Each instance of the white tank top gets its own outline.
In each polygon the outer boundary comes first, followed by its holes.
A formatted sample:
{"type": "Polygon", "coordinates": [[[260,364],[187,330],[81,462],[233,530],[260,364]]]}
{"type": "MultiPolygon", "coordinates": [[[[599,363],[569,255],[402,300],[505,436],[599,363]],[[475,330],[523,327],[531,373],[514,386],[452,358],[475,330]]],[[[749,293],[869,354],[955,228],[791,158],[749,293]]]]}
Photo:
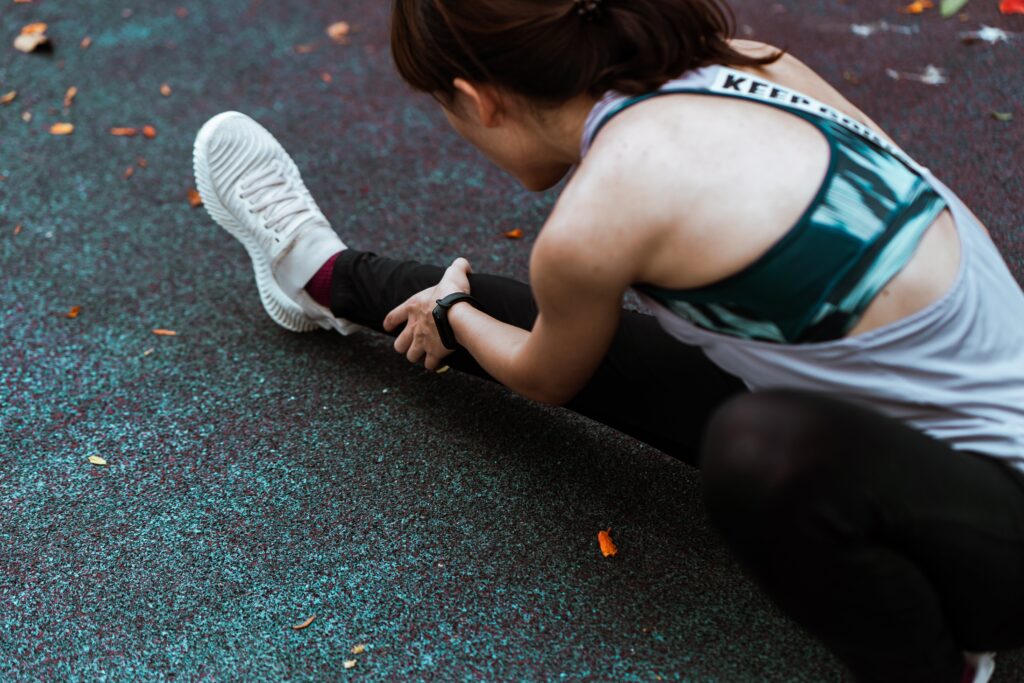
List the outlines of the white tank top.
{"type": "MultiPolygon", "coordinates": [[[[790,345],[750,340],[713,332],[683,319],[649,296],[640,296],[654,311],[664,329],[683,343],[699,346],[715,364],[744,381],[752,391],[783,388],[828,393],[874,408],[958,449],[974,451],[1006,459],[1024,472],[1024,294],[988,235],[959,198],[926,168],[914,166],[947,202],[960,237],[961,259],[955,283],[941,299],[905,319],[857,336],[828,342],[790,345]]],[[[663,88],[699,88],[713,91],[731,69],[715,66],[697,70],[667,84],[663,88]]],[[[583,155],[588,150],[601,120],[627,98],[611,92],[591,111],[584,134],[583,155]]],[[[794,106],[834,112],[839,119],[850,119],[814,99],[781,87],[763,89],[764,96],[739,95],[757,101],[779,90],[793,96],[794,106]]],[[[851,122],[854,130],[875,142],[881,137],[860,122],[851,122]]]]}

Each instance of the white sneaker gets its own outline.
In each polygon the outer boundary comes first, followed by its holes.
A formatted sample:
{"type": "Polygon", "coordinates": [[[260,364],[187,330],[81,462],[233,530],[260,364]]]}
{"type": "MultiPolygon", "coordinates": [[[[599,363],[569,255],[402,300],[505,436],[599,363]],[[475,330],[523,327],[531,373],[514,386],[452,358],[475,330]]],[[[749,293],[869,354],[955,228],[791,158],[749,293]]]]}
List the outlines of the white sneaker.
{"type": "Polygon", "coordinates": [[[975,676],[972,683],[987,683],[990,679],[994,671],[996,652],[979,653],[964,651],[964,657],[966,661],[974,666],[976,670],[975,676]]]}
{"type": "Polygon", "coordinates": [[[302,181],[299,171],[285,150],[269,132],[249,117],[237,112],[225,112],[208,121],[199,132],[194,147],[194,169],[198,190],[211,217],[244,245],[252,261],[261,300],[265,309],[274,321],[289,330],[301,332],[322,328],[348,334],[359,327],[347,321],[336,318],[329,309],[315,302],[303,288],[330,257],[346,248],[321,212],[302,181]]]}

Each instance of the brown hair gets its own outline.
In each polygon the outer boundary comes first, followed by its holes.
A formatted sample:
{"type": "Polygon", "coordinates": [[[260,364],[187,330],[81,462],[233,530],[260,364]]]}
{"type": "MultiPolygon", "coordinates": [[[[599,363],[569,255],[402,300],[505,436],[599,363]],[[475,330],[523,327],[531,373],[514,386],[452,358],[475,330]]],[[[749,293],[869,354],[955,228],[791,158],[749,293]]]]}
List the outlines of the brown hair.
{"type": "Polygon", "coordinates": [[[783,53],[754,58],[730,47],[728,40],[734,33],[735,16],[723,0],[479,0],[394,0],[391,27],[392,53],[400,75],[415,89],[429,93],[449,107],[456,96],[453,81],[458,76],[473,82],[494,85],[543,105],[556,106],[585,93],[596,98],[611,90],[634,96],[654,90],[691,69],[712,64],[739,66],[763,66],[777,61],[783,53]]]}

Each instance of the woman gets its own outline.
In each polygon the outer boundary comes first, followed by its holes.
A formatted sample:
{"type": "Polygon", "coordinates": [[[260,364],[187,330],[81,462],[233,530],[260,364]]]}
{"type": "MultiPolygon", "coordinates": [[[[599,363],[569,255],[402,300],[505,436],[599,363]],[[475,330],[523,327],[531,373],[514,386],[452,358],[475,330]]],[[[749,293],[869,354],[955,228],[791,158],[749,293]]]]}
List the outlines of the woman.
{"type": "Polygon", "coordinates": [[[571,407],[703,468],[706,506],[743,566],[784,610],[841,658],[860,679],[872,681],[985,681],[992,672],[992,656],[971,653],[1024,645],[1024,301],[1024,296],[977,218],[942,183],[898,148],[871,120],[798,60],[764,44],[731,40],[732,14],[717,0],[395,0],[392,29],[393,55],[404,80],[435,97],[457,132],[531,190],[545,190],[570,177],[532,252],[531,286],[473,273],[462,258],[446,270],[346,249],[317,208],[287,154],[263,128],[240,113],[221,114],[203,127],[196,144],[196,176],[210,214],[245,245],[253,261],[262,302],[273,319],[290,330],[371,328],[396,334],[395,350],[433,370],[444,364],[494,379],[531,399],[571,407]],[[640,291],[657,317],[621,310],[628,288],[640,291]]]}

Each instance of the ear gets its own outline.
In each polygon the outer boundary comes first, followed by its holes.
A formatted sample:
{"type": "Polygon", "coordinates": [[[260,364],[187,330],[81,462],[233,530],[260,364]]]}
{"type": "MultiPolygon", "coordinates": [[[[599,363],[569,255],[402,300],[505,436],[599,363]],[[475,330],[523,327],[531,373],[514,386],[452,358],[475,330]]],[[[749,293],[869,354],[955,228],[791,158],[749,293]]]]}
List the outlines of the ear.
{"type": "Polygon", "coordinates": [[[461,78],[456,78],[453,82],[456,92],[464,95],[464,101],[471,111],[475,112],[482,125],[487,128],[493,128],[501,123],[502,115],[502,104],[497,92],[494,88],[487,86],[477,86],[461,78]]]}

